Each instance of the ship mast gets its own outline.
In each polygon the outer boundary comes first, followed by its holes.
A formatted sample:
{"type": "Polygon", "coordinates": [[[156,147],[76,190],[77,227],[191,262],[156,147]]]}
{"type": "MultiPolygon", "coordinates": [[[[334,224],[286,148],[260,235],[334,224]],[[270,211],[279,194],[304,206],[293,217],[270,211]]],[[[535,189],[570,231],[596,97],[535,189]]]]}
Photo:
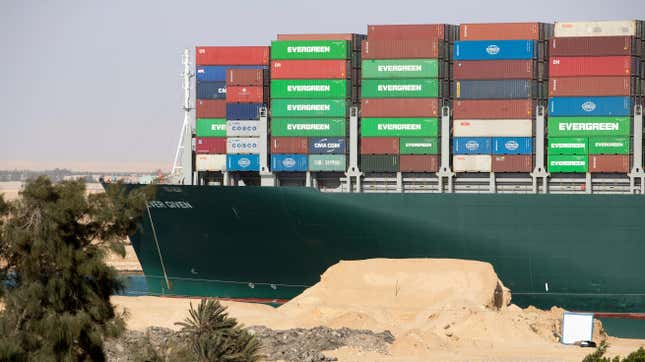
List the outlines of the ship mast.
{"type": "Polygon", "coordinates": [[[176,183],[192,185],[193,181],[192,174],[192,126],[190,122],[190,113],[192,109],[190,102],[191,79],[195,74],[191,71],[189,50],[185,48],[182,58],[182,62],[184,69],[182,74],[183,80],[182,85],[184,92],[184,100],[183,104],[184,118],[178,143],[171,173],[171,177],[176,183]]]}

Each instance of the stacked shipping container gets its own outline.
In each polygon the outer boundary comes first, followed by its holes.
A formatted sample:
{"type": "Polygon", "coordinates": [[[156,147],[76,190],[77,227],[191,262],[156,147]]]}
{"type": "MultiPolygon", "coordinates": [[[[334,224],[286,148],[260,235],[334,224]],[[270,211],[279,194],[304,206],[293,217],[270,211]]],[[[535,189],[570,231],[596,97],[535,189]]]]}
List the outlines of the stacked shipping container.
{"type": "Polygon", "coordinates": [[[271,169],[277,172],[300,171],[332,171],[341,172],[346,170],[347,156],[347,127],[348,108],[357,97],[357,69],[353,65],[357,64],[362,36],[355,34],[281,34],[272,44],[271,115],[271,169]]]}
{"type": "Polygon", "coordinates": [[[570,172],[574,173],[595,172],[629,172],[630,164],[632,106],[642,100],[641,80],[642,76],[641,61],[643,27],[640,21],[609,21],[605,22],[578,22],[570,23],[556,22],[555,35],[549,45],[551,56],[549,64],[550,77],[549,83],[548,158],[548,172],[570,172]]]}
{"type": "MultiPolygon", "coordinates": [[[[269,58],[269,47],[263,46],[227,46],[219,47],[196,47],[196,92],[197,96],[196,107],[196,171],[226,171],[227,167],[234,171],[245,170],[257,170],[259,163],[256,157],[244,157],[232,156],[227,158],[226,152],[237,149],[239,145],[243,144],[248,148],[249,143],[234,142],[234,139],[227,140],[227,129],[231,127],[226,120],[256,120],[264,100],[264,92],[244,85],[237,81],[232,82],[232,94],[228,96],[227,87],[228,71],[233,69],[241,71],[250,71],[254,73],[263,73],[263,69],[267,69],[269,58]],[[236,103],[242,100],[246,103],[236,103]]],[[[248,127],[244,127],[248,135],[248,127]]]]}
{"type": "Polygon", "coordinates": [[[439,165],[439,125],[438,118],[443,99],[448,99],[449,59],[450,44],[456,33],[456,27],[442,24],[435,25],[368,25],[368,36],[362,47],[362,67],[360,140],[361,170],[365,172],[437,172],[439,165]]]}

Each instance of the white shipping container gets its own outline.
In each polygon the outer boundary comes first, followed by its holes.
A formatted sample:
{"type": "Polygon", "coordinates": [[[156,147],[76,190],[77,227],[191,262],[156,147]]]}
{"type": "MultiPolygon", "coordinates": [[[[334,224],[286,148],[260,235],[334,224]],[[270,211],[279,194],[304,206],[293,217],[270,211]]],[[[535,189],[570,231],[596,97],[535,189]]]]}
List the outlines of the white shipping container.
{"type": "Polygon", "coordinates": [[[227,138],[226,143],[226,149],[228,154],[259,154],[259,137],[235,137],[233,138],[227,138]]]}
{"type": "Polygon", "coordinates": [[[226,135],[229,136],[241,137],[250,136],[260,136],[259,131],[259,121],[249,120],[229,120],[226,124],[227,131],[226,135]]]}
{"type": "Polygon", "coordinates": [[[533,134],[533,123],[531,119],[486,119],[482,120],[453,120],[453,136],[458,137],[531,137],[533,134]]]}
{"type": "Polygon", "coordinates": [[[554,37],[583,37],[606,36],[636,36],[637,28],[635,20],[630,20],[626,21],[601,21],[579,22],[556,22],[554,29],[554,37]]]}
{"type": "Polygon", "coordinates": [[[453,171],[458,172],[491,172],[492,166],[492,155],[453,155],[453,171]]]}
{"type": "Polygon", "coordinates": [[[197,171],[226,171],[226,155],[222,154],[197,154],[196,157],[196,167],[197,171]]]}

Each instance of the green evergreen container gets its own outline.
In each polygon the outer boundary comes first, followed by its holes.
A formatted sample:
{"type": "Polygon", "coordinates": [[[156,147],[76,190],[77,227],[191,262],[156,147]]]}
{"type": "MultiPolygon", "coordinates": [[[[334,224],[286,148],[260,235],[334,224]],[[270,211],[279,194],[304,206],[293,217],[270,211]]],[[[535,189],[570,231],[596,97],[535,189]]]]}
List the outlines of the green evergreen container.
{"type": "Polygon", "coordinates": [[[438,154],[438,138],[432,137],[419,138],[407,137],[402,137],[399,142],[400,154],[438,154]]]}
{"type": "Polygon", "coordinates": [[[364,98],[436,98],[439,94],[439,83],[437,79],[418,79],[363,79],[361,87],[361,96],[364,98]]]}
{"type": "Polygon", "coordinates": [[[331,118],[302,118],[298,119],[290,118],[273,118],[271,121],[271,136],[282,137],[346,137],[346,123],[345,119],[331,118]]]}
{"type": "Polygon", "coordinates": [[[310,171],[346,171],[346,155],[340,154],[335,155],[308,155],[308,166],[310,171]]]}
{"type": "Polygon", "coordinates": [[[351,84],[347,80],[325,79],[314,79],[310,80],[272,80],[270,86],[271,96],[273,99],[284,98],[332,98],[343,99],[351,97],[351,84]]]}
{"type": "Polygon", "coordinates": [[[587,172],[588,168],[588,155],[548,155],[548,172],[557,173],[583,173],[587,172]]]}
{"type": "Polygon", "coordinates": [[[593,137],[589,139],[589,153],[594,155],[611,154],[630,154],[630,137],[593,137]]]}
{"type": "Polygon", "coordinates": [[[437,118],[362,118],[360,128],[360,134],[364,137],[434,137],[438,136],[439,128],[439,123],[437,118]]]}
{"type": "Polygon", "coordinates": [[[631,122],[630,117],[610,117],[599,116],[595,117],[548,117],[548,136],[553,137],[574,137],[597,136],[630,136],[631,122]]]}
{"type": "Polygon", "coordinates": [[[548,154],[557,155],[586,155],[589,153],[588,138],[580,137],[548,137],[548,154]]]}
{"type": "Polygon", "coordinates": [[[343,99],[271,99],[271,117],[345,117],[347,113],[347,102],[343,99]]]}
{"type": "Polygon", "coordinates": [[[226,137],[226,118],[200,118],[196,120],[196,137],[226,137]]]}
{"type": "Polygon", "coordinates": [[[349,59],[351,55],[351,49],[348,44],[348,41],[342,40],[277,40],[272,42],[271,47],[271,59],[277,60],[316,59],[349,59]]]}
{"type": "Polygon", "coordinates": [[[384,79],[419,78],[439,78],[439,68],[437,59],[398,59],[396,60],[364,60],[362,63],[362,79],[384,79]]]}

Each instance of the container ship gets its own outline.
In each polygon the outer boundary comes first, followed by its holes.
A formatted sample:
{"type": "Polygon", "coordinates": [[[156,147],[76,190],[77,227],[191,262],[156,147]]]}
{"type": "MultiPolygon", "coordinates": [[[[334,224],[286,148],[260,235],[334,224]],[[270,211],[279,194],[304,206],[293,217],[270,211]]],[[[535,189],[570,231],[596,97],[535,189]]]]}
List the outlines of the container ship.
{"type": "Polygon", "coordinates": [[[323,271],[340,260],[374,258],[453,258],[479,260],[491,263],[519,306],[557,307],[597,313],[600,317],[620,317],[606,324],[645,333],[645,300],[645,197],[645,178],[642,161],[645,27],[642,21],[470,24],[368,25],[366,34],[279,34],[270,46],[196,46],[194,70],[185,52],[185,119],[174,165],[175,184],[155,185],[156,193],[131,240],[144,271],[149,291],[158,295],[210,296],[281,304],[317,282],[323,271]],[[195,123],[191,101],[191,76],[195,75],[195,123]]]}

